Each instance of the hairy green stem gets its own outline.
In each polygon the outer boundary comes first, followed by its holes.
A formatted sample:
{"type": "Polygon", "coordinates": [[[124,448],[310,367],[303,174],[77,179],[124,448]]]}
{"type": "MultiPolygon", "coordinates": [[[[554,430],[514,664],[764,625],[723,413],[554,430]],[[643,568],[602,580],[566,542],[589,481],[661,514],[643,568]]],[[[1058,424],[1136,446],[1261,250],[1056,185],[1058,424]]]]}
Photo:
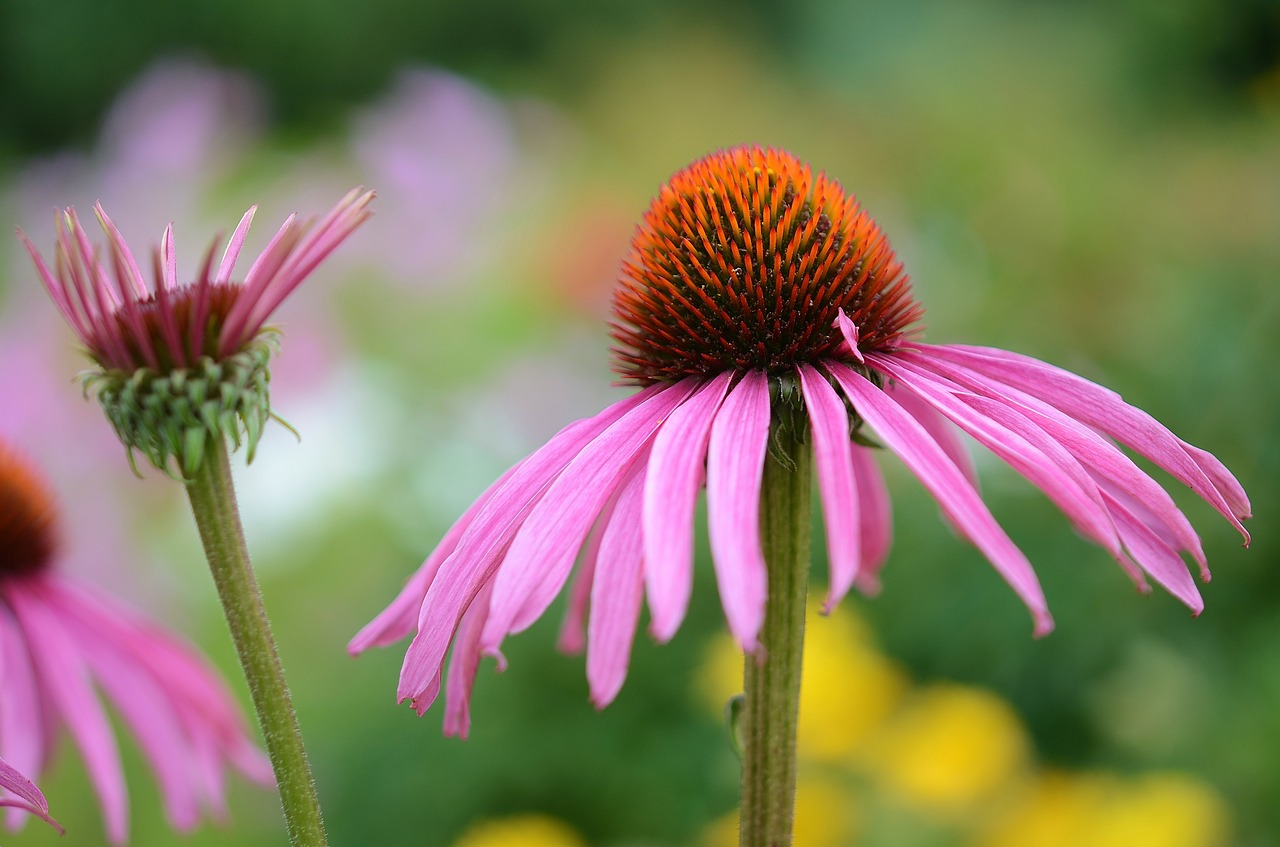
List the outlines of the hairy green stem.
{"type": "Polygon", "coordinates": [[[262,730],[275,775],[291,844],[295,847],[323,847],[327,843],[319,802],[291,699],[247,551],[234,491],[225,439],[218,437],[211,439],[207,453],[187,488],[192,510],[262,730]]]}
{"type": "Polygon", "coordinates": [[[811,530],[810,505],[812,478],[812,450],[789,426],[776,426],[765,469],[761,501],[761,540],[768,571],[766,611],[757,653],[744,658],[744,698],[740,727],[743,757],[740,838],[741,847],[787,847],[792,841],[796,778],[796,744],[811,530]]]}

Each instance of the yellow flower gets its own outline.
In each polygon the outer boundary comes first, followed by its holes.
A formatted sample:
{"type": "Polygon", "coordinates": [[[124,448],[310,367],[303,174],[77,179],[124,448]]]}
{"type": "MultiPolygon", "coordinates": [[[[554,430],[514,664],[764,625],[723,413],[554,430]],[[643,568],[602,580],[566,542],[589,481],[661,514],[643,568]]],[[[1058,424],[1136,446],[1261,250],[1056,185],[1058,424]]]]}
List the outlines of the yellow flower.
{"type": "Polygon", "coordinates": [[[1225,801],[1213,788],[1189,775],[1174,773],[1155,773],[1128,780],[1110,775],[1049,773],[1041,777],[981,843],[981,847],[1127,847],[1139,844],[1143,847],[1221,847],[1230,841],[1230,817],[1225,801]]]}
{"type": "MultiPolygon", "coordinates": [[[[839,608],[828,616],[820,615],[820,604],[811,602],[806,618],[806,635],[799,715],[798,755],[801,759],[834,763],[847,761],[883,722],[898,703],[906,686],[906,676],[894,663],[876,650],[865,624],[851,612],[839,608]]],[[[704,663],[700,691],[705,701],[719,711],[730,697],[742,690],[743,653],[727,633],[712,642],[704,663]]]]}
{"type": "Polygon", "coordinates": [[[1030,744],[1020,720],[1009,705],[995,695],[984,690],[952,684],[939,684],[920,689],[911,702],[892,720],[864,760],[872,776],[910,805],[921,809],[944,814],[964,813],[994,797],[1022,774],[1030,756],[1030,744]]]}
{"type": "Polygon", "coordinates": [[[548,816],[537,814],[528,814],[481,822],[474,825],[453,843],[453,847],[587,847],[585,840],[566,824],[548,816]]]}
{"type": "MultiPolygon", "coordinates": [[[[801,773],[798,780],[793,837],[793,847],[844,847],[854,842],[858,821],[856,805],[851,790],[829,778],[801,773]]],[[[701,841],[702,847],[736,847],[739,843],[739,814],[735,811],[717,820],[707,828],[701,841]]]]}

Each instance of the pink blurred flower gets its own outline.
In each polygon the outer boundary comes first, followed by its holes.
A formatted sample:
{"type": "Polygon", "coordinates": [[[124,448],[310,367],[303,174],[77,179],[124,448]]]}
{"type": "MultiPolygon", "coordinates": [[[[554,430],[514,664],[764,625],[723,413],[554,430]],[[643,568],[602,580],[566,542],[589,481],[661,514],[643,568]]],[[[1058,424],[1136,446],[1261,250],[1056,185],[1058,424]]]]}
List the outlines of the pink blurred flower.
{"type": "MultiPolygon", "coordinates": [[[[98,695],[100,690],[115,706],[125,727],[135,736],[159,782],[168,820],[177,829],[187,831],[197,824],[203,809],[219,817],[225,814],[224,774],[233,769],[262,784],[272,783],[270,764],[249,738],[237,706],[215,672],[195,650],[102,592],[59,574],[59,519],[53,498],[34,466],[6,442],[0,442],[0,715],[0,755],[22,772],[39,776],[51,754],[59,729],[65,726],[81,750],[90,779],[98,795],[109,840],[116,844],[126,840],[128,819],[126,789],[115,737],[98,695]]],[[[9,826],[21,824],[21,813],[10,813],[9,826]]]]}
{"type": "Polygon", "coordinates": [[[0,805],[20,810],[37,816],[62,832],[62,828],[49,814],[48,802],[37,786],[30,780],[2,759],[0,759],[0,805]]]}
{"type": "Polygon", "coordinates": [[[758,529],[762,474],[772,426],[792,426],[812,445],[825,519],[831,578],[828,609],[855,584],[872,591],[889,545],[889,504],[867,432],[904,461],[938,502],[947,518],[983,552],[1032,612],[1037,635],[1053,626],[1036,574],[984,505],[952,424],[972,435],[1048,495],[1082,534],[1105,548],[1144,590],[1146,573],[1198,614],[1203,604],[1180,553],[1187,552],[1209,578],[1199,538],[1169,495],[1112,442],[1129,446],[1189,486],[1241,532],[1251,507],[1240,485],[1225,467],[1107,389],[1035,359],[992,348],[926,345],[908,339],[923,311],[878,225],[838,185],[782,151],[740,148],[709,155],[675,175],[653,203],[636,234],[614,302],[615,368],[643,389],[590,418],[572,423],[490,486],[460,518],[390,606],[351,640],[352,653],[415,633],[402,665],[398,694],[422,714],[446,687],[445,732],[466,735],[472,684],[481,654],[498,656],[503,638],[531,626],[560,592],[584,550],[569,608],[570,624],[587,617],[587,674],[593,701],[600,707],[614,699],[625,677],[642,601],[647,596],[653,636],[663,642],[675,635],[691,593],[695,500],[705,481],[711,553],[729,630],[745,651],[754,652],[765,609],[766,571],[758,529]],[[446,683],[444,657],[453,647],[446,683]]]}
{"type": "Polygon", "coordinates": [[[410,69],[401,73],[391,93],[356,117],[351,141],[360,179],[379,185],[383,225],[346,258],[364,260],[389,271],[391,278],[408,286],[447,288],[475,273],[495,250],[494,240],[503,228],[495,223],[510,213],[522,188],[530,183],[529,163],[523,160],[507,105],[468,81],[441,71],[410,69]]]}

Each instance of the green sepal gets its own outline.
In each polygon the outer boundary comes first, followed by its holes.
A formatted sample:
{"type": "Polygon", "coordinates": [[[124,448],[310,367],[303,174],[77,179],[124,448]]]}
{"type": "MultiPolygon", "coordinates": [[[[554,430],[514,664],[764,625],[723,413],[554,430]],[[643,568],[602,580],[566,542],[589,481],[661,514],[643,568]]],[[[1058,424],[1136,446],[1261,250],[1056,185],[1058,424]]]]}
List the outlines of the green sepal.
{"type": "Polygon", "coordinates": [[[210,439],[227,439],[237,448],[246,445],[248,462],[252,460],[266,424],[272,416],[269,392],[269,361],[276,348],[274,333],[264,333],[237,353],[219,362],[205,356],[197,366],[161,374],[146,368],[128,372],[112,370],[87,372],[82,378],[85,395],[95,394],[114,430],[127,449],[131,465],[137,473],[134,451],[144,454],[151,464],[171,477],[189,482],[210,450],[210,439]]]}

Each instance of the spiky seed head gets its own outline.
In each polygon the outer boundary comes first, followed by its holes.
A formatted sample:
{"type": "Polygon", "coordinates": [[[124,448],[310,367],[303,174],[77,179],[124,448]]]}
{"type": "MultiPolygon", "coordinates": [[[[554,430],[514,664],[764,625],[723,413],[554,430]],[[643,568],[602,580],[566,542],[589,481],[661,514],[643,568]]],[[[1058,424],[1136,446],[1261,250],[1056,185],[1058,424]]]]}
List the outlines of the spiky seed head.
{"type": "Polygon", "coordinates": [[[836,321],[841,308],[857,326],[861,352],[893,345],[921,314],[901,265],[877,224],[840,185],[784,151],[752,146],[719,151],[688,165],[663,186],[638,226],[614,298],[614,368],[628,382],[642,385],[734,370],[763,369],[775,375],[793,371],[796,364],[839,355],[843,338],[836,321]]]}

